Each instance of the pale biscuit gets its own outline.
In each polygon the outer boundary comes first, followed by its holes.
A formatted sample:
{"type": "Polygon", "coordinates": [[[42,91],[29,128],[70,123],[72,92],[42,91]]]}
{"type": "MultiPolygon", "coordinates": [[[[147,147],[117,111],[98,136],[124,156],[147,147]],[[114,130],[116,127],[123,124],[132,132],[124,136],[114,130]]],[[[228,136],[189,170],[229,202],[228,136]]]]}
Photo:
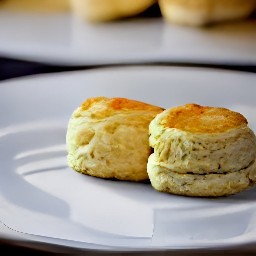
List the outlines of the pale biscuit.
{"type": "Polygon", "coordinates": [[[247,18],[256,8],[256,0],[159,0],[159,4],[163,17],[167,20],[176,23],[180,24],[198,26],[205,25],[211,23],[247,18]]]}
{"type": "Polygon", "coordinates": [[[157,1],[153,0],[114,0],[71,0],[74,15],[75,15],[87,21],[98,22],[109,21],[127,17],[135,16],[144,11],[151,6],[157,1]]]}
{"type": "MultiPolygon", "coordinates": [[[[198,187],[198,196],[221,195],[232,193],[227,189],[228,178],[237,175],[243,180],[248,180],[244,184],[250,183],[255,180],[253,177],[249,183],[249,179],[246,175],[249,167],[252,173],[256,170],[250,168],[255,168],[256,150],[256,138],[254,133],[248,126],[246,118],[239,113],[224,108],[208,107],[201,106],[194,104],[187,104],[185,105],[168,109],[157,115],[151,122],[149,126],[149,131],[150,135],[149,142],[151,147],[154,148],[154,153],[148,166],[148,174],[153,186],[162,189],[167,185],[160,184],[156,185],[159,182],[167,184],[169,182],[175,183],[175,179],[181,180],[181,177],[190,180],[192,176],[194,181],[199,180],[207,184],[211,183],[211,178],[214,178],[213,183],[222,177],[224,182],[219,185],[224,187],[222,192],[201,191],[202,187],[196,182],[190,186],[194,192],[182,190],[179,194],[189,195],[197,193],[195,187],[198,187]],[[161,179],[156,178],[161,172],[161,179]],[[164,177],[168,180],[167,182],[164,177]]],[[[178,188],[178,185],[169,185],[176,191],[173,187],[178,188]]],[[[240,191],[239,183],[236,191],[240,191]]]]}
{"type": "Polygon", "coordinates": [[[82,173],[103,178],[115,178],[121,180],[140,181],[148,179],[147,168],[147,161],[151,151],[148,141],[148,127],[151,120],[164,109],[138,101],[122,98],[115,98],[98,97],[88,99],[79,107],[73,113],[69,121],[66,138],[68,153],[68,165],[75,170],[82,173]]]}
{"type": "Polygon", "coordinates": [[[256,163],[255,161],[248,167],[235,172],[231,172],[222,174],[218,173],[212,173],[203,175],[190,173],[186,174],[179,173],[160,166],[158,164],[154,159],[155,157],[153,153],[149,158],[148,165],[148,172],[152,186],[157,190],[162,192],[171,193],[179,195],[191,196],[200,197],[198,196],[207,197],[227,196],[230,195],[235,194],[249,188],[255,184],[256,178],[256,163]]]}

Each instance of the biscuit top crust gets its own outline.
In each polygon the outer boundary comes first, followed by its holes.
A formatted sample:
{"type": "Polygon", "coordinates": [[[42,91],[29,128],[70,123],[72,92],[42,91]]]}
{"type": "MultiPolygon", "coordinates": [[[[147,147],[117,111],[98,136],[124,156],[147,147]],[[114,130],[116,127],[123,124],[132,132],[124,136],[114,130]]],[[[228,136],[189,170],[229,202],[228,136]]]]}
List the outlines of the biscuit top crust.
{"type": "Polygon", "coordinates": [[[89,98],[84,102],[83,102],[81,106],[82,110],[86,110],[90,109],[93,105],[97,104],[97,103],[106,105],[109,108],[115,110],[139,110],[144,111],[142,110],[154,111],[158,112],[165,109],[155,106],[142,102],[125,98],[115,98],[99,97],[95,97],[93,98],[89,98]]]}
{"type": "Polygon", "coordinates": [[[223,108],[216,107],[202,106],[195,104],[185,104],[187,105],[175,107],[169,110],[168,115],[165,119],[162,120],[161,124],[169,128],[174,128],[182,130],[187,132],[200,133],[219,133],[224,132],[230,129],[236,128],[243,127],[247,126],[247,121],[245,117],[239,113],[223,108]]]}

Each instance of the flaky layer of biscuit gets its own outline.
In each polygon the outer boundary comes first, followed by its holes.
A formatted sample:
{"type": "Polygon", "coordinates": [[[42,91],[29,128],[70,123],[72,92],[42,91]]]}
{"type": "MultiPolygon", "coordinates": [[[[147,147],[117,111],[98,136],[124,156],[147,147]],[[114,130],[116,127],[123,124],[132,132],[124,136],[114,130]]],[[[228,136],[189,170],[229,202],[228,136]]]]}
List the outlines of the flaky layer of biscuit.
{"type": "Polygon", "coordinates": [[[122,98],[115,98],[111,99],[103,97],[99,97],[89,99],[78,108],[74,112],[69,122],[66,139],[68,150],[68,165],[79,172],[102,178],[116,178],[122,180],[129,180],[138,181],[148,179],[146,168],[148,158],[151,150],[148,141],[148,126],[150,122],[156,115],[162,111],[162,108],[153,106],[140,102],[122,98]]]}
{"type": "Polygon", "coordinates": [[[194,174],[181,174],[160,166],[158,164],[155,160],[155,156],[156,155],[152,154],[149,159],[147,167],[148,173],[152,186],[157,190],[163,192],[170,193],[187,196],[213,197],[224,196],[235,194],[251,187],[255,183],[256,179],[256,160],[248,167],[235,172],[222,174],[214,173],[204,175],[194,174]]]}
{"type": "Polygon", "coordinates": [[[157,115],[152,121],[149,126],[150,138],[149,137],[150,144],[154,149],[156,160],[161,167],[165,167],[180,173],[196,173],[200,174],[209,173],[219,173],[234,172],[247,167],[253,162],[256,156],[256,139],[254,133],[247,125],[247,121],[241,114],[222,108],[203,107],[191,104],[168,109],[157,115]]]}

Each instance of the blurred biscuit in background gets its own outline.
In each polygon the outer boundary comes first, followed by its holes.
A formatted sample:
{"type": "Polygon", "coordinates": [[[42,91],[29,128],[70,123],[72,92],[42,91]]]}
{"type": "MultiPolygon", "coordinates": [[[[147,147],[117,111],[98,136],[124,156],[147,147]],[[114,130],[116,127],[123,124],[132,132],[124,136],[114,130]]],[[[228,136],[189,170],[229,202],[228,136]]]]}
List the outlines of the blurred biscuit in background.
{"type": "Polygon", "coordinates": [[[249,17],[253,12],[256,8],[256,0],[159,0],[159,4],[162,15],[165,19],[169,21],[174,23],[186,25],[199,26],[220,22],[233,20],[242,19],[249,17]]]}
{"type": "Polygon", "coordinates": [[[73,11],[74,15],[79,17],[87,21],[96,22],[112,21],[113,20],[129,17],[138,15],[147,9],[151,6],[157,1],[154,0],[71,0],[71,4],[73,11]]]}
{"type": "Polygon", "coordinates": [[[70,0],[4,0],[0,1],[0,7],[5,10],[15,11],[36,12],[67,12],[71,10],[70,5],[70,0]]]}

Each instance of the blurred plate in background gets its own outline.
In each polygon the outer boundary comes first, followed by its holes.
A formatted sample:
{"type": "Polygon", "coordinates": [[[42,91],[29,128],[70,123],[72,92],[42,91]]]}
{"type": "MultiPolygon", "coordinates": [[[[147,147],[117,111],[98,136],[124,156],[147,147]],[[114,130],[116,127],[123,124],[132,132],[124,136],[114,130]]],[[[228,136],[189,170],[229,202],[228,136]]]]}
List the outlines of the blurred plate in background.
{"type": "Polygon", "coordinates": [[[241,22],[226,23],[204,28],[185,27],[171,24],[164,21],[161,17],[155,18],[140,18],[100,24],[92,24],[78,19],[69,14],[39,14],[7,12],[2,10],[0,14],[0,56],[9,57],[52,64],[65,65],[89,65],[127,63],[170,62],[184,62],[191,63],[256,65],[256,32],[255,19],[241,22]]]}

